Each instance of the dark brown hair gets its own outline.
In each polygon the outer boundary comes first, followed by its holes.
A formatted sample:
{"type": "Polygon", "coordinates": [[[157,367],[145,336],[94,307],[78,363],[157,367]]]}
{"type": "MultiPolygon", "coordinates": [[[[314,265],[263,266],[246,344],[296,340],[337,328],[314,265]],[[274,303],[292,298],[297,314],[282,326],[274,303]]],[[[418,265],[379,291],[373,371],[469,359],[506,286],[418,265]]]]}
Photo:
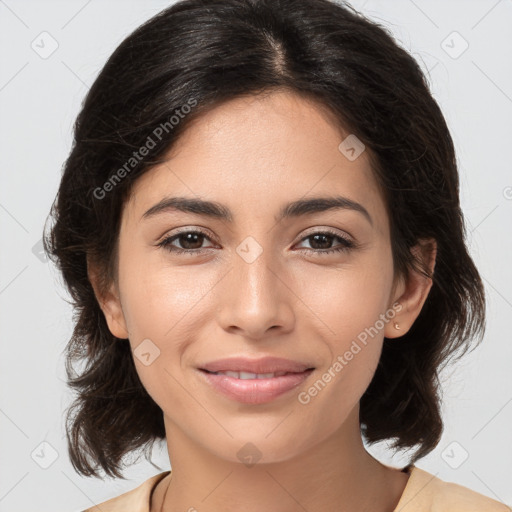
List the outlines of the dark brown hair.
{"type": "Polygon", "coordinates": [[[392,438],[395,449],[416,449],[410,460],[415,461],[433,449],[439,441],[443,427],[440,411],[439,370],[451,359],[469,350],[471,340],[481,341],[485,323],[485,302],[483,285],[467,249],[464,221],[459,202],[459,181],[453,142],[443,116],[416,61],[395,42],[388,30],[364,17],[349,6],[328,0],[180,0],[142,25],[121,43],[109,59],[86,96],[74,128],[74,141],[51,213],[53,224],[45,240],[45,249],[61,271],[75,310],[75,329],[66,349],[68,382],[78,395],[65,416],[71,462],[80,474],[98,476],[98,468],[120,479],[124,456],[166,438],[162,411],[147,393],[138,378],[129,344],[112,336],[87,275],[87,258],[99,265],[102,288],[116,278],[116,249],[122,209],[135,180],[162,160],[192,120],[225,101],[242,96],[288,90],[315,101],[339,122],[339,126],[356,135],[368,148],[375,176],[383,191],[390,220],[393,260],[397,276],[414,270],[429,275],[409,251],[420,239],[433,238],[437,241],[437,258],[431,291],[418,318],[408,332],[398,339],[385,339],[381,358],[372,382],[360,401],[361,431],[369,443],[392,438]]]}

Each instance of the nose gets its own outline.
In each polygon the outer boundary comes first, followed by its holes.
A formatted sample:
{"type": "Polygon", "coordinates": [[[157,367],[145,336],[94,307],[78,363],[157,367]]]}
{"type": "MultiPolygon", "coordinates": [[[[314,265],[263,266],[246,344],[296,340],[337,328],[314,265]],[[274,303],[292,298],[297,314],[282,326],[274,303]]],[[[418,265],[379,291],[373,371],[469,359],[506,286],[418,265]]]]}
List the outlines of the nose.
{"type": "Polygon", "coordinates": [[[287,283],[286,274],[273,257],[270,251],[263,251],[253,262],[247,262],[235,252],[230,272],[222,281],[222,287],[218,290],[220,305],[217,318],[220,325],[225,331],[243,336],[250,339],[260,339],[273,333],[288,333],[294,328],[295,316],[292,306],[295,295],[287,283]]]}

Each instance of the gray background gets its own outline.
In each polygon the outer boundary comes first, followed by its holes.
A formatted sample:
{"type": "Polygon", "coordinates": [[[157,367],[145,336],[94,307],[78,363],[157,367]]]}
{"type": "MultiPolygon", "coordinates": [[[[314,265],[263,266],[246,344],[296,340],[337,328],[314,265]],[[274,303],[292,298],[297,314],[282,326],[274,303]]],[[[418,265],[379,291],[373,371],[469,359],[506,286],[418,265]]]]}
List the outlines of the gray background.
{"type": "MultiPolygon", "coordinates": [[[[0,288],[1,355],[0,360],[0,511],[21,512],[77,511],[129,490],[157,472],[169,469],[165,447],[154,451],[154,460],[161,470],[144,461],[128,468],[125,481],[86,479],[77,475],[69,462],[64,434],[63,412],[72,397],[65,384],[63,350],[72,330],[71,311],[55,268],[40,259],[37,248],[48,211],[57,190],[61,167],[70,149],[72,125],[84,95],[112,51],[136,27],[170,3],[162,1],[28,1],[0,0],[0,140],[1,156],[0,221],[1,225],[0,288]]],[[[512,51],[512,0],[452,1],[401,0],[357,1],[352,5],[392,30],[399,42],[414,55],[428,73],[434,94],[445,114],[456,145],[461,175],[461,196],[468,227],[471,252],[484,279],[488,297],[488,327],[483,345],[443,374],[445,432],[438,447],[416,465],[443,479],[456,482],[512,505],[512,347],[509,324],[512,313],[512,226],[512,51]]],[[[385,463],[400,466],[405,459],[391,456],[383,443],[369,449],[385,463]]]]}

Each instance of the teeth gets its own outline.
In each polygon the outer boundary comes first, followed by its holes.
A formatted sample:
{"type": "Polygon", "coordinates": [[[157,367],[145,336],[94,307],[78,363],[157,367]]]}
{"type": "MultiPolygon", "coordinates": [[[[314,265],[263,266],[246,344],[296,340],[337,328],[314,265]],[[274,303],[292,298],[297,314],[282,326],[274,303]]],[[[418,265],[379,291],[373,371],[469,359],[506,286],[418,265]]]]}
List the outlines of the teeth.
{"type": "Polygon", "coordinates": [[[225,375],[229,377],[245,380],[243,379],[267,379],[281,376],[286,374],[288,372],[280,372],[259,374],[241,371],[242,372],[226,371],[224,372],[214,372],[215,374],[220,375],[225,375]]]}
{"type": "MultiPolygon", "coordinates": [[[[257,379],[259,375],[259,374],[247,372],[243,372],[243,371],[239,373],[239,379],[257,379]]],[[[238,372],[231,372],[235,374],[238,372]]],[[[234,376],[236,375],[231,375],[234,376]]]]}

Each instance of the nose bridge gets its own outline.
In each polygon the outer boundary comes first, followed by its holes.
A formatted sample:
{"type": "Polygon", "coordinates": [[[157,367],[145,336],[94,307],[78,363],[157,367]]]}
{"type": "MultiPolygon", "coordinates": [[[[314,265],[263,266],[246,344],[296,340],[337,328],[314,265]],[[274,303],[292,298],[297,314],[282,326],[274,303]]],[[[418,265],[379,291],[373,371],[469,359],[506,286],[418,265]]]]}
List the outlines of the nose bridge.
{"type": "Polygon", "coordinates": [[[256,306],[258,303],[270,305],[272,296],[275,298],[276,286],[276,271],[272,269],[277,266],[276,258],[272,258],[272,253],[270,249],[258,251],[256,247],[250,245],[250,243],[246,242],[237,249],[237,257],[234,258],[234,266],[241,297],[251,298],[256,306]],[[249,246],[249,252],[243,252],[243,249],[249,246]]]}
{"type": "Polygon", "coordinates": [[[281,281],[284,277],[278,260],[270,248],[265,248],[252,237],[247,237],[239,245],[233,254],[229,276],[226,280],[222,292],[219,321],[224,329],[238,329],[242,331],[249,337],[261,337],[269,328],[276,327],[286,330],[290,328],[293,321],[293,314],[288,296],[288,289],[281,281]]]}

